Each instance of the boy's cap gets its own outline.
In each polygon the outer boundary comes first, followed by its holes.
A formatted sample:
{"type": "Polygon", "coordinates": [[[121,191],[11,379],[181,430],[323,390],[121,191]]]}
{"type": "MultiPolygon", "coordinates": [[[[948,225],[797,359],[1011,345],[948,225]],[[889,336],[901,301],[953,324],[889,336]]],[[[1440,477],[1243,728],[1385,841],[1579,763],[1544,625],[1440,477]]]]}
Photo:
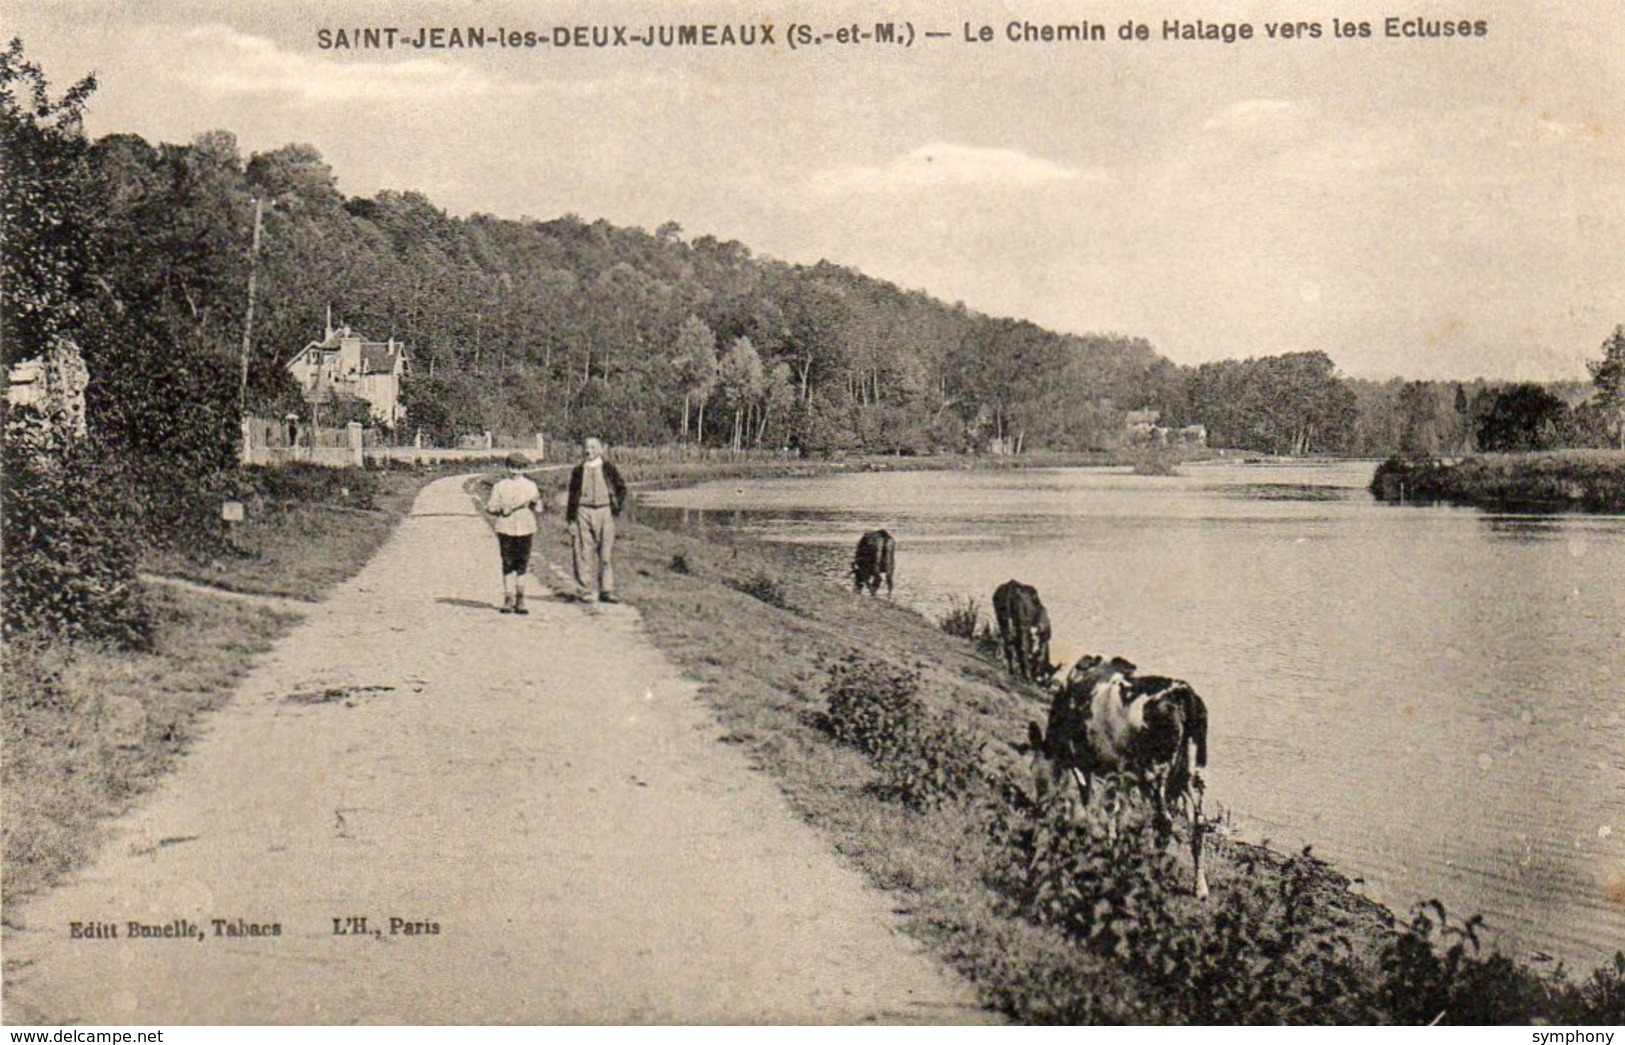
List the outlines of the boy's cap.
{"type": "Polygon", "coordinates": [[[516,469],[522,469],[528,467],[530,462],[524,454],[515,452],[507,456],[506,463],[508,467],[516,469]]]}

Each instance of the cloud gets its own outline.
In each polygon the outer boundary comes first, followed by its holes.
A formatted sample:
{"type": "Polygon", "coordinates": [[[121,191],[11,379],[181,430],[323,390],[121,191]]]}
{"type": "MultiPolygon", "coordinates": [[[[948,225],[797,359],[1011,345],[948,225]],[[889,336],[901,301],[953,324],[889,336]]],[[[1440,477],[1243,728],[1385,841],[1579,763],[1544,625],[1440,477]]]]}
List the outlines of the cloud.
{"type": "Polygon", "coordinates": [[[1020,189],[1067,182],[1103,182],[1109,179],[1100,169],[1080,171],[1012,149],[985,148],[947,143],[935,143],[922,146],[879,166],[839,165],[816,172],[809,178],[813,191],[829,195],[904,193],[950,189],[1020,189]]]}
{"type": "Polygon", "coordinates": [[[307,55],[281,50],[274,41],[219,25],[190,28],[183,34],[191,59],[175,73],[176,79],[193,89],[214,95],[279,96],[312,105],[354,102],[416,101],[470,98],[490,94],[496,87],[487,77],[472,69],[435,59],[417,58],[400,61],[347,61],[342,58],[307,55]]]}
{"type": "Polygon", "coordinates": [[[1163,164],[1152,169],[1147,180],[1163,194],[1176,197],[1190,195],[1199,199],[1256,200],[1269,192],[1337,192],[1362,182],[1392,163],[1403,136],[1392,127],[1353,126],[1328,118],[1309,106],[1274,99],[1250,98],[1228,105],[1201,122],[1163,164]]]}
{"type": "Polygon", "coordinates": [[[1294,135],[1300,132],[1305,116],[1300,106],[1286,101],[1254,98],[1236,102],[1208,119],[1200,127],[1206,133],[1242,136],[1258,136],[1294,135]]]}

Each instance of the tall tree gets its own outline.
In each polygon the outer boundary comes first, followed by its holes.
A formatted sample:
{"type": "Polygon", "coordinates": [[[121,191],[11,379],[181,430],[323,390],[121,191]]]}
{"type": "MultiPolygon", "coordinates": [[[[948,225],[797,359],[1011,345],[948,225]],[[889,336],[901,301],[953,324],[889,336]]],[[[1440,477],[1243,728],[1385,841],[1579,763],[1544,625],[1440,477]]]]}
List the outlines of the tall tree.
{"type": "Polygon", "coordinates": [[[82,130],[84,106],[97,85],[89,75],[53,101],[41,67],[25,58],[21,39],[13,39],[0,56],[0,202],[0,347],[4,364],[43,353],[56,337],[75,337],[93,273],[90,235],[96,224],[86,142],[82,130]]]}
{"type": "Polygon", "coordinates": [[[1602,345],[1603,359],[1588,363],[1588,367],[1598,391],[1598,399],[1603,408],[1613,410],[1617,417],[1617,434],[1620,448],[1625,450],[1625,325],[1619,325],[1602,345]]]}
{"type": "Polygon", "coordinates": [[[715,334],[704,321],[691,314],[683,323],[676,341],[672,363],[678,385],[683,394],[682,421],[682,436],[686,439],[688,434],[691,404],[697,403],[699,408],[698,440],[703,441],[703,417],[705,404],[717,380],[718,365],[715,334]]]}
{"type": "Polygon", "coordinates": [[[83,109],[96,84],[89,76],[53,100],[43,70],[24,56],[22,41],[14,38],[0,55],[0,341],[3,366],[32,357],[43,358],[45,385],[41,408],[6,406],[0,490],[0,508],[9,536],[0,568],[5,597],[0,604],[0,628],[8,638],[24,631],[42,631],[141,646],[150,641],[153,620],[136,573],[135,549],[120,514],[121,491],[107,482],[106,461],[75,400],[86,375],[78,344],[96,336],[92,327],[98,250],[93,235],[97,195],[82,127],[83,109]]]}
{"type": "Polygon", "coordinates": [[[765,389],[765,376],[762,360],[748,337],[740,337],[735,339],[720,361],[718,368],[718,380],[725,402],[733,408],[734,418],[732,444],[735,450],[742,448],[748,416],[760,401],[765,389]]]}

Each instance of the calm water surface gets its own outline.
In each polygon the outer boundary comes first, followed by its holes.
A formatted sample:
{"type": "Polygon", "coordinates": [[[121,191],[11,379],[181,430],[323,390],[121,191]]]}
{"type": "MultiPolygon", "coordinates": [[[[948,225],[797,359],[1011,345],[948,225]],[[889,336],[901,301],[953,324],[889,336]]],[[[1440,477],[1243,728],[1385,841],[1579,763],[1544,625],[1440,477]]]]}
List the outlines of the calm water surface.
{"type": "Polygon", "coordinates": [[[1294,848],[1309,844],[1402,915],[1419,899],[1438,897],[1456,917],[1483,912],[1500,947],[1529,957],[1544,952],[1587,970],[1625,945],[1625,517],[1495,515],[1471,509],[1380,506],[1365,491],[1371,464],[1268,465],[1186,465],[1178,477],[1156,478],[1098,469],[844,474],[808,479],[720,482],[644,495],[639,504],[676,513],[691,526],[725,526],[769,540],[799,544],[810,566],[841,579],[858,534],[883,525],[898,538],[898,598],[937,619],[954,596],[974,595],[989,615],[991,590],[1011,576],[1037,585],[1054,621],[1056,657],[1083,652],[1125,655],[1149,672],[1185,677],[1203,694],[1212,715],[1208,801],[1231,811],[1243,835],[1294,848]]]}

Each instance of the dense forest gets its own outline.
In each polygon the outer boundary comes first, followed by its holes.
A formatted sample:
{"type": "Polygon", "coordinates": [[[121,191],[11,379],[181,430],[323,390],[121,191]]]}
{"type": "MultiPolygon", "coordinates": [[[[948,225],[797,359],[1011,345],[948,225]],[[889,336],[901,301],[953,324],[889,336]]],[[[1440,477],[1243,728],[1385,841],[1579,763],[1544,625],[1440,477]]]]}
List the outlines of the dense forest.
{"type": "Polygon", "coordinates": [[[1448,453],[1539,444],[1606,445],[1615,426],[1589,388],[1348,380],[1324,350],[1180,367],[1132,334],[1059,334],[1018,319],[990,317],[827,261],[806,267],[757,256],[745,245],[664,225],[652,232],[569,215],[547,220],[451,216],[415,191],[346,197],[316,148],[297,143],[244,157],[230,131],[206,131],[187,144],[153,144],[129,134],[87,139],[81,117],[95,84],[87,79],[52,101],[41,73],[13,42],[3,66],[7,151],[4,361],[35,357],[59,337],[78,345],[91,371],[90,416],[102,439],[143,457],[199,453],[223,461],[241,411],[274,416],[301,405],[284,365],[332,319],[372,338],[400,338],[410,349],[405,440],[420,432],[431,444],[482,431],[574,438],[593,431],[614,442],[789,447],[812,453],[1113,448],[1123,439],[1129,410],[1158,410],[1162,426],[1205,425],[1209,445],[1273,453],[1448,453]]]}

